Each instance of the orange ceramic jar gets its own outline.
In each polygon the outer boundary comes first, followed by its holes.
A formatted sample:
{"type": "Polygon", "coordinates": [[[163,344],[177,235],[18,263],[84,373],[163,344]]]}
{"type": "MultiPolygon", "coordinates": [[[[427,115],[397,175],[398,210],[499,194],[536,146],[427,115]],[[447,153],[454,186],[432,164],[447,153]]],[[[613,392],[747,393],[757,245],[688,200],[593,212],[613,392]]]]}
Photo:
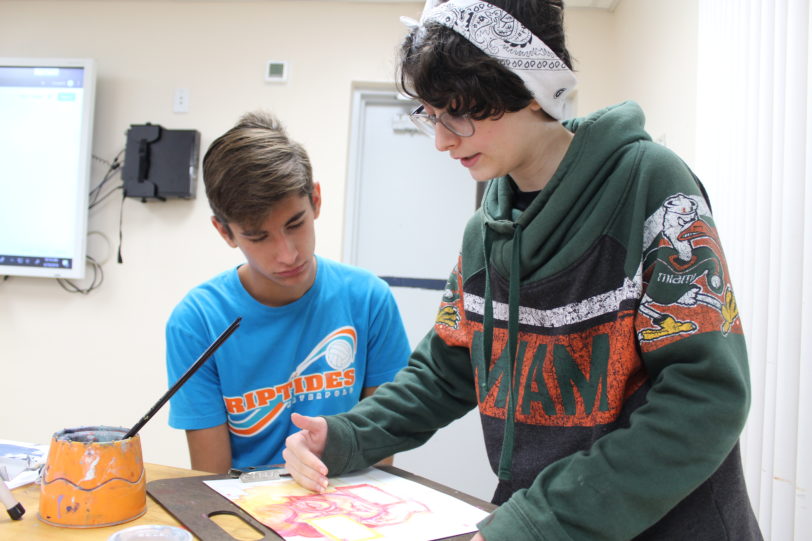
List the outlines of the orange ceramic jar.
{"type": "Polygon", "coordinates": [[[53,435],[47,460],[42,472],[39,518],[44,522],[54,525],[80,528],[109,526],[133,520],[146,512],[146,483],[139,435],[123,440],[127,432],[125,428],[98,426],[62,430],[53,435]]]}

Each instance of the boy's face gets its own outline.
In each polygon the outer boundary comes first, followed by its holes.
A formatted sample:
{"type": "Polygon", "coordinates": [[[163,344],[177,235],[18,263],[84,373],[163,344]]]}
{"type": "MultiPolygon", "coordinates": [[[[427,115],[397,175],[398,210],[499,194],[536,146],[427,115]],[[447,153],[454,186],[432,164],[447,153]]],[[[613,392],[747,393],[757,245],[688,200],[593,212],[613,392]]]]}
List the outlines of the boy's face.
{"type": "Polygon", "coordinates": [[[246,258],[247,264],[240,267],[238,272],[241,281],[251,295],[264,304],[278,306],[295,301],[307,292],[314,282],[316,273],[314,221],[319,215],[321,201],[319,184],[315,184],[312,197],[291,195],[274,204],[264,221],[254,228],[230,222],[231,235],[226,227],[213,217],[211,222],[229,245],[240,249],[246,258]]]}

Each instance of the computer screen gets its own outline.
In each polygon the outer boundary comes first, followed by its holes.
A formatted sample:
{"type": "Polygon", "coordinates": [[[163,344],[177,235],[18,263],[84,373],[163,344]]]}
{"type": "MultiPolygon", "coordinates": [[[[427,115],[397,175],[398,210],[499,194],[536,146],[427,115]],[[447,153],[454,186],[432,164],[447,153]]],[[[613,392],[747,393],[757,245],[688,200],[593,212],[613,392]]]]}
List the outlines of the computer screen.
{"type": "Polygon", "coordinates": [[[9,275],[61,278],[83,278],[85,271],[89,183],[95,87],[95,67],[92,59],[50,59],[0,58],[0,276],[9,275]]]}

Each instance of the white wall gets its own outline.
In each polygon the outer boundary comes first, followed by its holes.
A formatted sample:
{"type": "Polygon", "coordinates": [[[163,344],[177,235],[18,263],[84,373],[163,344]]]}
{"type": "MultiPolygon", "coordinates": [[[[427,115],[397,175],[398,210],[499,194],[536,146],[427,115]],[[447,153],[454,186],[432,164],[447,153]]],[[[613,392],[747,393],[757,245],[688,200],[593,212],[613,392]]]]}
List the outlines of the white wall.
{"type": "MultiPolygon", "coordinates": [[[[108,160],[123,148],[128,125],[150,122],[172,129],[197,129],[202,133],[201,152],[243,112],[260,106],[275,111],[310,153],[326,201],[317,224],[318,252],[340,260],[352,81],[392,81],[394,52],[404,32],[399,15],[418,16],[423,2],[387,3],[210,0],[204,1],[0,0],[0,56],[94,57],[99,73],[93,154],[108,160]],[[266,84],[262,77],[266,59],[289,61],[292,75],[287,85],[266,84]],[[170,110],[173,91],[180,86],[190,90],[190,113],[177,115],[170,110]]],[[[109,238],[109,246],[98,234],[90,237],[90,255],[105,261],[103,286],[86,296],[67,294],[52,280],[15,277],[0,283],[0,408],[0,437],[45,443],[57,429],[92,424],[133,425],[165,391],[163,325],[172,307],[189,288],[241,259],[227,247],[208,224],[209,210],[199,182],[197,200],[142,203],[128,199],[123,206],[123,264],[116,263],[120,198],[112,199],[90,214],[89,228],[109,238]]],[[[567,30],[580,81],[579,109],[582,114],[629,97],[640,102],[647,111],[655,137],[666,132],[668,143],[690,161],[695,111],[692,97],[696,0],[623,0],[615,13],[577,9],[567,10],[567,30]]],[[[141,432],[145,461],[188,466],[184,434],[166,427],[166,407],[141,432]]],[[[95,163],[92,183],[98,182],[105,169],[95,163]]]]}
{"type": "Polygon", "coordinates": [[[646,114],[648,131],[654,140],[663,142],[678,154],[690,165],[694,164],[696,118],[698,0],[621,0],[614,12],[589,9],[569,9],[566,15],[567,34],[579,80],[578,105],[580,115],[625,100],[637,100],[646,114]]]}
{"type": "MultiPolygon", "coordinates": [[[[344,185],[352,81],[392,81],[395,49],[404,32],[399,15],[417,16],[422,3],[388,4],[286,1],[270,2],[210,1],[22,1],[0,1],[0,56],[91,57],[97,59],[98,81],[93,154],[109,160],[124,146],[128,125],[152,122],[170,129],[197,129],[202,133],[201,153],[246,110],[261,107],[275,111],[311,154],[316,179],[322,183],[325,204],[317,224],[318,251],[340,260],[344,185]],[[268,84],[262,79],[266,60],[288,60],[291,70],[288,84],[268,84]],[[176,86],[190,89],[190,113],[172,114],[171,101],[176,86]]],[[[189,288],[240,260],[239,252],[229,249],[209,224],[209,210],[200,181],[197,200],[142,203],[136,200],[125,200],[123,211],[123,265],[115,262],[120,204],[118,196],[90,214],[89,230],[102,232],[112,243],[107,247],[98,235],[91,236],[90,255],[106,261],[104,285],[87,296],[67,294],[52,280],[14,277],[0,284],[0,378],[0,437],[43,443],[61,428],[94,424],[133,425],[165,391],[163,326],[171,308],[189,288]]],[[[141,432],[145,460],[183,466],[188,464],[184,434],[166,427],[167,406],[141,432]]],[[[105,172],[95,163],[92,184],[105,172]]]]}

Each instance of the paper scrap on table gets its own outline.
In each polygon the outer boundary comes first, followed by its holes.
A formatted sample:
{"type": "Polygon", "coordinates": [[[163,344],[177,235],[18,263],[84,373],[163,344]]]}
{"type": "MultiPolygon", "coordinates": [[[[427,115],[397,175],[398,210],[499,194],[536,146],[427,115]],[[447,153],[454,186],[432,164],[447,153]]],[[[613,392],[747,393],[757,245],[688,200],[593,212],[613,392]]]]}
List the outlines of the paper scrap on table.
{"type": "Polygon", "coordinates": [[[317,494],[303,488],[291,479],[246,483],[233,479],[203,481],[209,486],[288,541],[338,540],[355,541],[378,539],[409,541],[428,541],[476,531],[476,523],[483,519],[488,513],[458,499],[416,482],[376,469],[368,469],[357,473],[331,478],[326,494],[317,494]]]}
{"type": "Polygon", "coordinates": [[[37,481],[40,467],[45,463],[49,447],[48,443],[43,445],[17,441],[0,439],[0,476],[6,483],[9,488],[13,489],[37,481]]]}

